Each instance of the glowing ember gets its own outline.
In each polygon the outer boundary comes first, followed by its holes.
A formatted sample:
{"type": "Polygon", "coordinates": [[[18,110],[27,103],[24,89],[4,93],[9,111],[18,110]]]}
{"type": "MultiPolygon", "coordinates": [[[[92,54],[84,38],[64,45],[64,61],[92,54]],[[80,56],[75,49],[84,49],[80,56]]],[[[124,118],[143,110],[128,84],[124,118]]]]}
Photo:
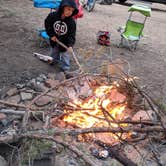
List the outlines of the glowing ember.
{"type": "Polygon", "coordinates": [[[124,116],[123,111],[124,111],[126,107],[126,102],[125,104],[126,97],[117,91],[116,87],[114,86],[100,86],[94,90],[93,94],[82,101],[81,99],[77,99],[68,104],[68,105],[74,109],[75,109],[72,113],[70,109],[65,110],[66,113],[70,112],[69,114],[65,116],[63,120],[68,123],[76,126],[81,128],[100,127],[106,127],[111,126],[116,127],[118,126],[114,123],[110,123],[109,121],[113,121],[122,120],[124,119],[124,116]]]}

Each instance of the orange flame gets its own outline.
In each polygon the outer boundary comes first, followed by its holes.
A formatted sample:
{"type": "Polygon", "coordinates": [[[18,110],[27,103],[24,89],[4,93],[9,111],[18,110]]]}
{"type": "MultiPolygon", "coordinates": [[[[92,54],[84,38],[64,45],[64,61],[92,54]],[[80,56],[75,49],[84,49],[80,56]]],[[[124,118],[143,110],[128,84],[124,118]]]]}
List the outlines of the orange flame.
{"type": "MultiPolygon", "coordinates": [[[[110,126],[117,127],[117,126],[114,122],[114,124],[107,122],[110,121],[123,120],[124,116],[123,111],[125,110],[126,106],[125,100],[126,98],[125,96],[118,92],[115,86],[101,86],[97,88],[96,88],[93,93],[94,94],[89,97],[88,97],[83,101],[79,99],[76,99],[70,103],[69,104],[72,108],[76,108],[75,109],[71,114],[65,116],[63,120],[68,123],[71,124],[75,125],[78,127],[82,128],[99,127],[106,127],[110,126]]],[[[65,110],[66,114],[70,110],[65,110]]]]}

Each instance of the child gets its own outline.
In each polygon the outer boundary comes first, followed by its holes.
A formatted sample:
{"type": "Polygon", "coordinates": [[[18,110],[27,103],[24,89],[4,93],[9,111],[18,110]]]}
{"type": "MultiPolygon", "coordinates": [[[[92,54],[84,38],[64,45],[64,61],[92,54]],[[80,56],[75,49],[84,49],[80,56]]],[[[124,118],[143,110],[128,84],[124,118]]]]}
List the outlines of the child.
{"type": "Polygon", "coordinates": [[[73,51],[72,48],[75,43],[76,28],[76,24],[74,19],[72,17],[78,13],[78,10],[76,4],[74,0],[62,0],[61,4],[58,10],[58,11],[50,13],[45,20],[45,25],[46,31],[48,35],[50,38],[51,51],[51,55],[53,58],[53,63],[54,63],[58,62],[62,71],[65,72],[69,71],[70,67],[70,60],[69,53],[73,51]],[[56,42],[57,39],[68,47],[68,51],[57,43],[56,42]]]}

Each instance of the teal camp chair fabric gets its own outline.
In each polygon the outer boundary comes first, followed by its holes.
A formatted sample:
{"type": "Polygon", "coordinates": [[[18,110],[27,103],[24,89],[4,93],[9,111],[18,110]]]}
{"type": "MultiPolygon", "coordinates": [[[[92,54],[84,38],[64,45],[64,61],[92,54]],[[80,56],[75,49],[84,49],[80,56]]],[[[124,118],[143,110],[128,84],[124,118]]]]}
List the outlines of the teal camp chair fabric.
{"type": "Polygon", "coordinates": [[[39,35],[43,38],[47,40],[48,38],[49,40],[49,37],[45,30],[41,30],[40,32],[39,30],[39,35]]]}
{"type": "Polygon", "coordinates": [[[49,37],[45,29],[41,29],[37,30],[38,32],[38,34],[41,39],[40,43],[40,47],[43,47],[45,42],[46,45],[49,45],[49,37]]]}
{"type": "Polygon", "coordinates": [[[33,0],[34,4],[34,7],[40,8],[44,8],[57,9],[59,6],[61,2],[61,0],[33,0]]]}

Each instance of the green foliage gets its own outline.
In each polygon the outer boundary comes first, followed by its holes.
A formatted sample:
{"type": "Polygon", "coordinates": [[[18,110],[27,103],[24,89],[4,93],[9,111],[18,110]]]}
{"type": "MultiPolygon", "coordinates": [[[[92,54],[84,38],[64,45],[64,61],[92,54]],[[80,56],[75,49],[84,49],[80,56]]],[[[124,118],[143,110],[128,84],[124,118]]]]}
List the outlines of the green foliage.
{"type": "Polygon", "coordinates": [[[166,114],[166,103],[164,103],[160,100],[155,101],[156,104],[163,113],[166,114]]]}
{"type": "Polygon", "coordinates": [[[161,103],[160,106],[164,113],[166,113],[166,103],[161,103]]]}
{"type": "Polygon", "coordinates": [[[23,141],[22,152],[22,162],[25,163],[28,161],[29,158],[32,162],[34,159],[38,159],[41,158],[44,152],[49,150],[52,146],[52,142],[45,140],[30,139],[26,139],[23,141]]]}

